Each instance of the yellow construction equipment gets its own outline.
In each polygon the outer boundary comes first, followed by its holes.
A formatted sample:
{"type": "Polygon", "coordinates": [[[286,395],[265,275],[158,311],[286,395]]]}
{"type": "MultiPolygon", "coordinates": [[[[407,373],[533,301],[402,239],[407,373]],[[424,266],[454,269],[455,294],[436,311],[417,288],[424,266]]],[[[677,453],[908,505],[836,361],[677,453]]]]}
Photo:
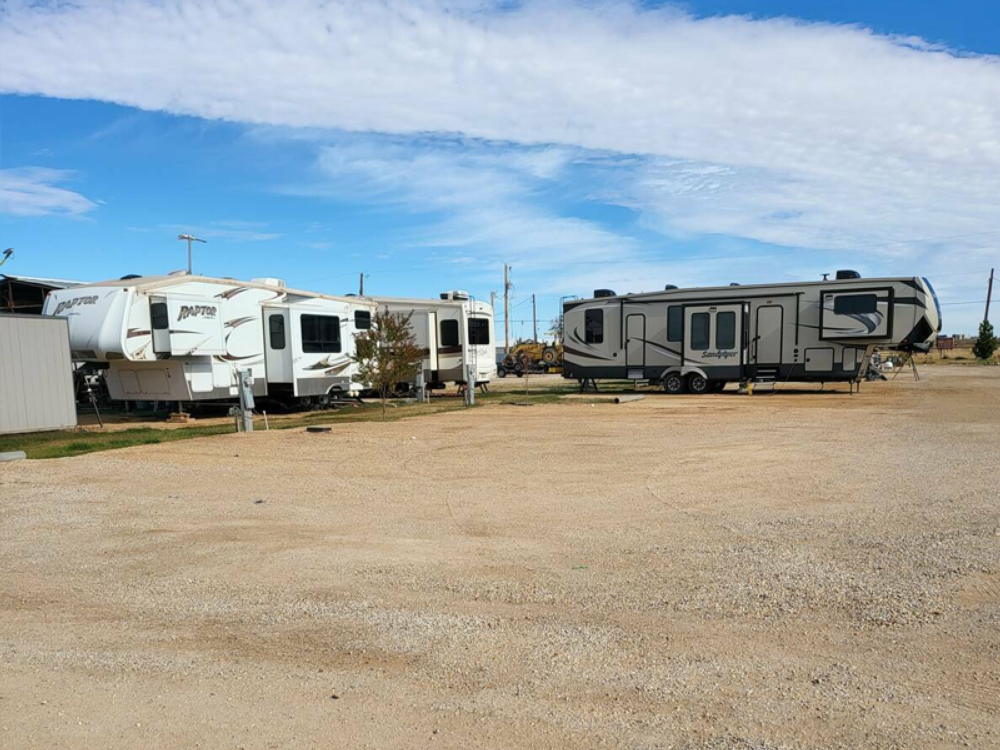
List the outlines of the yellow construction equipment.
{"type": "Polygon", "coordinates": [[[502,378],[509,374],[513,374],[520,378],[526,373],[546,372],[554,368],[561,367],[563,362],[563,346],[559,343],[551,343],[532,341],[525,341],[517,343],[503,359],[498,368],[498,376],[502,378]]]}

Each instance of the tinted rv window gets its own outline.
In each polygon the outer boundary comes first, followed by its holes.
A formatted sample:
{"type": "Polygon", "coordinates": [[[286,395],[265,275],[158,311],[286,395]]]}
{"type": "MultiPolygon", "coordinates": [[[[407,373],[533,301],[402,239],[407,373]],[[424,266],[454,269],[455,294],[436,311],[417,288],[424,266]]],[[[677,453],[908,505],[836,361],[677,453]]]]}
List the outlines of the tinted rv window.
{"type": "Polygon", "coordinates": [[[367,330],[371,328],[371,312],[366,310],[356,310],[354,316],[355,328],[359,330],[367,330]]]}
{"type": "Polygon", "coordinates": [[[736,332],[736,314],[733,312],[723,312],[717,314],[716,321],[716,348],[722,350],[729,350],[735,348],[736,332]]]}
{"type": "Polygon", "coordinates": [[[710,348],[710,339],[709,335],[710,319],[710,313],[694,313],[691,317],[691,330],[690,345],[692,349],[696,349],[705,350],[710,348]]]}
{"type": "Polygon", "coordinates": [[[489,330],[489,320],[481,318],[470,318],[468,321],[468,340],[470,345],[489,345],[490,341],[489,330]]]}
{"type": "Polygon", "coordinates": [[[336,316],[314,315],[301,315],[302,350],[306,353],[335,353],[341,351],[340,327],[340,318],[336,316]]]}
{"type": "Polygon", "coordinates": [[[667,321],[667,342],[678,342],[682,340],[683,336],[683,308],[680,306],[672,306],[668,308],[667,321]]]}
{"type": "Polygon", "coordinates": [[[282,314],[271,314],[268,319],[268,323],[270,342],[270,347],[274,350],[282,350],[286,347],[285,324],[284,318],[282,314]]]}
{"type": "Polygon", "coordinates": [[[169,316],[167,304],[164,302],[158,302],[150,304],[151,327],[155,330],[165,330],[169,328],[169,316]]]}
{"type": "Polygon", "coordinates": [[[585,311],[585,342],[591,344],[598,344],[603,343],[603,335],[604,311],[599,309],[594,309],[585,311]]]}
{"type": "Polygon", "coordinates": [[[860,294],[858,295],[845,295],[837,296],[834,301],[834,312],[838,315],[845,315],[868,314],[877,312],[877,296],[874,294],[860,294]]]}
{"type": "Polygon", "coordinates": [[[440,328],[441,347],[451,347],[459,345],[459,325],[457,320],[451,319],[441,321],[440,328]]]}

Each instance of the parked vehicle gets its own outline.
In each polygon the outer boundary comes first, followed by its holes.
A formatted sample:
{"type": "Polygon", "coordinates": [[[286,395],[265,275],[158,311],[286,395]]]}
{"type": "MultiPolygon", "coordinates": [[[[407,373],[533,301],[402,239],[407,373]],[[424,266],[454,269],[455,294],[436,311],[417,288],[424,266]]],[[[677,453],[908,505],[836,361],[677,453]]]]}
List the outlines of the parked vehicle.
{"type": "Polygon", "coordinates": [[[369,328],[376,303],[364,298],[337,297],[287,288],[281,279],[263,278],[241,281],[180,273],[163,276],[132,277],[52,291],[46,300],[43,314],[68,318],[72,356],[75,361],[107,363],[106,383],[111,398],[118,400],[171,401],[186,402],[237,398],[237,370],[251,370],[254,396],[265,396],[287,403],[322,401],[333,397],[359,394],[362,386],[355,381],[356,367],[350,360],[355,332],[369,328]]]}
{"type": "Polygon", "coordinates": [[[475,380],[474,385],[486,386],[497,372],[493,357],[492,333],[494,324],[493,309],[489,304],[472,298],[466,291],[454,290],[442,293],[439,299],[418,299],[375,297],[370,299],[380,308],[387,308],[391,311],[410,315],[410,323],[417,346],[425,350],[426,354],[423,364],[424,381],[431,390],[443,388],[449,383],[467,385],[466,367],[471,367],[475,380]]]}
{"type": "Polygon", "coordinates": [[[854,271],[839,271],[836,279],[816,282],[678,289],[673,286],[658,292],[618,295],[609,290],[596,290],[594,298],[564,302],[565,335],[565,377],[580,379],[626,379],[659,382],[668,393],[706,393],[724,388],[726,383],[796,381],[817,382],[858,381],[863,375],[875,346],[907,351],[925,351],[932,346],[941,328],[940,307],[931,283],[923,277],[863,279],[854,271]]]}

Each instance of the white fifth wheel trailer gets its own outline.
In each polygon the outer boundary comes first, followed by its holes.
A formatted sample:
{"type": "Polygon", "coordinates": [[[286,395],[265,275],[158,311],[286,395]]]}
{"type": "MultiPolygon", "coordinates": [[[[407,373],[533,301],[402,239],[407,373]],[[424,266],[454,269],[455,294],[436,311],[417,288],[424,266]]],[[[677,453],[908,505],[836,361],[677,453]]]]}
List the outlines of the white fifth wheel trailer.
{"type": "Polygon", "coordinates": [[[237,397],[237,370],[251,370],[254,394],[288,402],[358,394],[363,386],[355,382],[356,366],[350,361],[356,332],[369,328],[375,304],[367,299],[330,296],[287,288],[282,280],[270,278],[243,281],[178,274],[163,276],[131,277],[50,292],[43,313],[68,318],[72,356],[75,361],[108,363],[107,386],[113,400],[199,401],[237,397]]]}
{"type": "Polygon", "coordinates": [[[494,319],[493,309],[489,304],[472,298],[467,292],[456,290],[442,293],[439,299],[414,299],[379,297],[371,298],[379,308],[387,308],[391,311],[410,315],[410,324],[417,346],[426,352],[423,364],[424,378],[429,388],[442,388],[449,382],[463,384],[467,381],[466,367],[471,366],[475,373],[475,385],[486,385],[496,375],[496,363],[492,344],[494,319]]]}
{"type": "Polygon", "coordinates": [[[593,299],[574,300],[564,303],[565,377],[579,379],[627,379],[659,382],[669,393],[720,391],[729,382],[811,381],[816,382],[855,381],[861,377],[875,346],[912,351],[929,349],[941,328],[940,307],[931,283],[923,277],[863,279],[854,271],[839,271],[836,279],[815,282],[677,289],[672,287],[657,292],[617,295],[609,290],[597,290],[593,299]]]}

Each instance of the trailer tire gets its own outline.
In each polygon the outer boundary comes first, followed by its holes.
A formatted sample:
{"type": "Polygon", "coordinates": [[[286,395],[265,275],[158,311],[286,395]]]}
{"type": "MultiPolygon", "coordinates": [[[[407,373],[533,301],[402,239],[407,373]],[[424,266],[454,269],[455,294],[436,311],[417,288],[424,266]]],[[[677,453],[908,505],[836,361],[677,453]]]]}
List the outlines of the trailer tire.
{"type": "Polygon", "coordinates": [[[687,391],[696,395],[701,395],[710,392],[710,382],[705,376],[694,371],[687,376],[687,391]]]}
{"type": "Polygon", "coordinates": [[[685,380],[681,374],[674,372],[665,376],[662,382],[665,392],[671,395],[678,395],[686,392],[687,386],[685,380]]]}

